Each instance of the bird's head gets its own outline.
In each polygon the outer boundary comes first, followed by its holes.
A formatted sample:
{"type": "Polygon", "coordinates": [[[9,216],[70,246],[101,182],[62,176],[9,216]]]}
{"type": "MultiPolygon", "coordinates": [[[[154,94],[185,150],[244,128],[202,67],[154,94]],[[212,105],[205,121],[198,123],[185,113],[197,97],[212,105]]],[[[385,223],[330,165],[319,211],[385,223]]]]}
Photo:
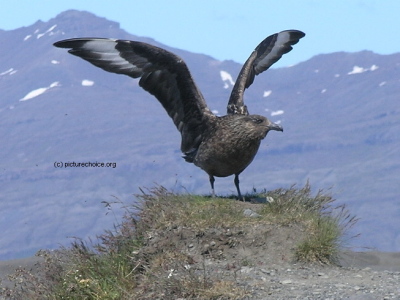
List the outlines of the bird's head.
{"type": "Polygon", "coordinates": [[[284,131],[283,130],[282,126],[271,121],[265,117],[260,115],[247,115],[245,119],[246,123],[246,127],[251,128],[254,133],[258,135],[261,139],[265,137],[270,130],[280,131],[284,131]]]}

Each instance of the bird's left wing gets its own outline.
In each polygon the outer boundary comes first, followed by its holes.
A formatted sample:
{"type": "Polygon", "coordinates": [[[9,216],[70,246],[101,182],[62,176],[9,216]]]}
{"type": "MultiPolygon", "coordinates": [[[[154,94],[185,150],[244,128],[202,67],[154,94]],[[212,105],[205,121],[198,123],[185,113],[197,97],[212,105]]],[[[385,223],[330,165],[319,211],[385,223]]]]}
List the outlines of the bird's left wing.
{"type": "Polygon", "coordinates": [[[255,76],[265,71],[282,57],[282,55],[292,50],[292,45],[296,44],[301,38],[305,36],[303,32],[296,30],[287,30],[269,36],[262,41],[252,53],[243,66],[239,74],[232,91],[227,108],[229,114],[241,114],[248,115],[247,107],[244,104],[243,98],[244,90],[250,86],[253,83],[255,76]]]}

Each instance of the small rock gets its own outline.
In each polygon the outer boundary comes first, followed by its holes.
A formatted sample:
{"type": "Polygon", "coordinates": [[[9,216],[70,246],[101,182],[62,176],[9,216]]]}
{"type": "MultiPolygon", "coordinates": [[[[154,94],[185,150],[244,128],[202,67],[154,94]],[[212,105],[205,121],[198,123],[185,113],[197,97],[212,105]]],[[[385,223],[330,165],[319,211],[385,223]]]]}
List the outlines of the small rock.
{"type": "Polygon", "coordinates": [[[202,254],[208,254],[210,251],[210,246],[208,244],[204,244],[206,245],[203,245],[202,250],[202,254]]]}
{"type": "Polygon", "coordinates": [[[275,276],[275,272],[276,271],[272,270],[261,269],[260,271],[265,274],[272,276],[275,276]]]}
{"type": "Polygon", "coordinates": [[[269,203],[273,203],[274,201],[274,199],[272,197],[268,196],[267,198],[266,196],[266,201],[269,203]]]}
{"type": "Polygon", "coordinates": [[[322,293],[319,291],[313,291],[312,294],[315,295],[319,295],[322,293]]]}
{"type": "Polygon", "coordinates": [[[240,271],[243,273],[247,274],[251,272],[252,270],[252,268],[245,266],[246,267],[242,267],[240,271]]]}
{"type": "Polygon", "coordinates": [[[325,274],[326,273],[321,272],[317,274],[320,278],[324,279],[328,279],[330,277],[325,274]]]}
{"type": "Polygon", "coordinates": [[[250,209],[245,209],[244,211],[244,215],[248,217],[260,217],[262,216],[258,214],[250,209]]]}
{"type": "Polygon", "coordinates": [[[292,282],[292,280],[288,280],[290,279],[281,281],[281,284],[291,284],[292,282]]]}

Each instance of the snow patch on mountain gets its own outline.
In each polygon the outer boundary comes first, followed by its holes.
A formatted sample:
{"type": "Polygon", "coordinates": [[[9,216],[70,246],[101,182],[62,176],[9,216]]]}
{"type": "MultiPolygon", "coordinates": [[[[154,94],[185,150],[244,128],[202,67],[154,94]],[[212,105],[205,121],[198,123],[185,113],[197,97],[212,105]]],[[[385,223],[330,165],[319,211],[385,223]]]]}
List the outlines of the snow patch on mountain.
{"type": "Polygon", "coordinates": [[[271,116],[275,116],[284,114],[284,111],[282,110],[276,110],[278,111],[273,111],[271,112],[271,116]]]}
{"type": "Polygon", "coordinates": [[[44,87],[33,90],[27,94],[21,99],[18,101],[26,101],[34,98],[44,93],[48,90],[55,87],[60,86],[59,82],[54,82],[47,87],[44,87]]]}
{"type": "Polygon", "coordinates": [[[359,74],[364,72],[368,70],[358,66],[354,66],[352,71],[348,72],[348,75],[359,74]]]}
{"type": "Polygon", "coordinates": [[[267,97],[271,95],[272,91],[270,90],[266,91],[264,91],[263,96],[263,97],[267,97]]]}
{"type": "MultiPolygon", "coordinates": [[[[39,39],[45,35],[47,34],[52,35],[54,34],[53,30],[58,26],[56,25],[54,25],[52,26],[44,32],[43,33],[39,33],[39,30],[35,30],[34,34],[37,34],[36,38],[39,39]]],[[[30,35],[28,35],[24,38],[24,42],[25,41],[30,38],[30,35]]]]}
{"type": "Polygon", "coordinates": [[[352,71],[348,72],[348,75],[359,74],[369,71],[374,71],[378,69],[379,67],[375,65],[373,65],[369,68],[366,68],[360,67],[356,65],[357,66],[354,66],[352,71]]]}
{"type": "Polygon", "coordinates": [[[229,85],[231,85],[233,86],[235,82],[233,80],[232,76],[228,72],[221,70],[220,73],[221,78],[224,83],[224,87],[225,89],[229,88],[229,85]]]}
{"type": "Polygon", "coordinates": [[[89,80],[85,79],[83,79],[81,84],[83,85],[81,86],[92,86],[94,85],[94,81],[89,80]]]}
{"type": "Polygon", "coordinates": [[[16,73],[18,71],[16,70],[15,70],[12,68],[9,69],[1,73],[0,72],[0,76],[3,76],[9,74],[7,75],[12,75],[16,73]]]}
{"type": "Polygon", "coordinates": [[[378,69],[379,67],[375,65],[373,65],[370,67],[370,71],[374,71],[378,69]]]}

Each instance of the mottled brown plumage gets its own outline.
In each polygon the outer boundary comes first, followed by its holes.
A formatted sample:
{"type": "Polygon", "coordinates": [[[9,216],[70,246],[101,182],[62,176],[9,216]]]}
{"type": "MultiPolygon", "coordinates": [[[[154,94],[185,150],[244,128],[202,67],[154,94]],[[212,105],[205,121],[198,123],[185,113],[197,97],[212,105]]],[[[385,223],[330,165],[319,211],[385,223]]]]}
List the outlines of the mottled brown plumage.
{"type": "Polygon", "coordinates": [[[235,185],[237,189],[239,199],[243,199],[239,187],[239,175],[253,160],[259,148],[262,139],[264,139],[269,130],[276,130],[283,131],[280,126],[271,122],[263,116],[255,115],[228,115],[217,119],[205,136],[204,140],[200,145],[192,162],[209,174],[213,194],[214,196],[214,176],[221,177],[225,177],[235,174],[235,185]]]}
{"type": "Polygon", "coordinates": [[[270,36],[261,42],[252,53],[242,68],[232,91],[227,108],[228,115],[221,117],[215,116],[208,108],[202,95],[195,84],[187,67],[181,58],[163,49],[142,42],[95,38],[82,38],[65,40],[55,43],[55,47],[70,48],[69,52],[86,60],[98,67],[110,72],[127,75],[134,78],[140,78],[139,85],[158,99],[174,122],[182,137],[181,147],[185,160],[194,164],[208,173],[214,196],[214,176],[221,177],[235,175],[235,185],[237,189],[239,199],[243,199],[239,186],[239,175],[253,160],[259,148],[261,142],[270,130],[283,131],[282,127],[259,115],[249,115],[247,108],[244,104],[243,97],[244,92],[254,81],[255,76],[266,70],[284,54],[290,51],[294,45],[306,34],[296,30],[287,30],[270,36]]]}

